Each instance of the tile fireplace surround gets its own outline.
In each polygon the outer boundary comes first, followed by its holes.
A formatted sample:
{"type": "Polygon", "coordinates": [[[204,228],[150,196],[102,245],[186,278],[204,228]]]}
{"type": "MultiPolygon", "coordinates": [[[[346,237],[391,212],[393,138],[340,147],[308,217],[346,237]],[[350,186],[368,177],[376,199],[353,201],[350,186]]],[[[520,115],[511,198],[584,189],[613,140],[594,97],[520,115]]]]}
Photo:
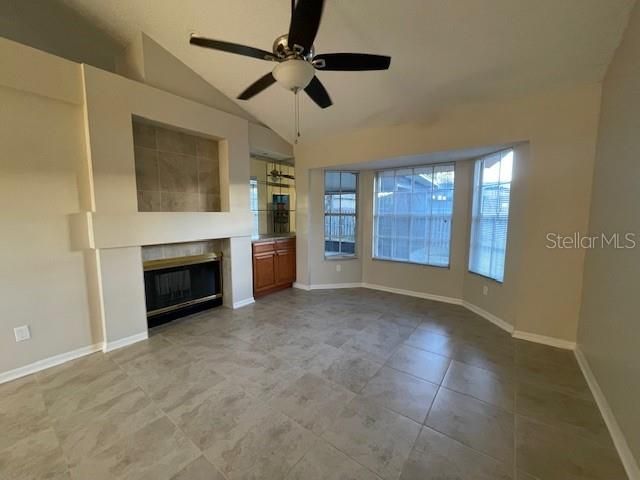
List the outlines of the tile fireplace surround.
{"type": "Polygon", "coordinates": [[[138,210],[142,212],[159,212],[220,211],[220,185],[218,145],[215,140],[177,131],[168,127],[151,124],[134,117],[133,122],[133,133],[138,203],[138,210]]]}
{"type": "Polygon", "coordinates": [[[233,308],[253,303],[251,273],[251,219],[248,188],[249,168],[248,121],[98,69],[82,64],[88,156],[87,165],[80,180],[82,212],[71,217],[72,247],[84,251],[87,282],[91,309],[91,334],[94,346],[107,352],[148,337],[142,264],[144,257],[151,255],[171,255],[176,244],[198,245],[213,242],[223,254],[224,305],[233,308]],[[170,152],[194,164],[195,169],[189,183],[163,180],[160,157],[163,151],[174,150],[176,146],[190,150],[182,153],[170,152]],[[165,202],[169,211],[139,211],[139,192],[151,182],[162,197],[164,185],[170,192],[195,196],[190,201],[165,202]],[[136,148],[148,148],[156,162],[147,162],[161,173],[156,184],[147,178],[136,181],[136,148]],[[157,149],[153,150],[139,126],[132,130],[132,119],[144,118],[152,125],[157,149]],[[169,131],[157,125],[171,126],[169,131]]]}

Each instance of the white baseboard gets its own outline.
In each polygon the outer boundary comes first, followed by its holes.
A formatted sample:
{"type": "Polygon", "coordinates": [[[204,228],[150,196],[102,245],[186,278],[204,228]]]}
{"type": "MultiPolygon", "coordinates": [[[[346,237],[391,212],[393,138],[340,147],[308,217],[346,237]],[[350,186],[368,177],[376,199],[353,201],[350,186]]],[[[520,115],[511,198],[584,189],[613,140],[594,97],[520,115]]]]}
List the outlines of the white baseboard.
{"type": "Polygon", "coordinates": [[[575,356],[585,378],[598,406],[625,469],[629,480],[640,480],[640,468],[634,457],[623,433],[593,373],[586,358],[580,348],[576,347],[574,351],[575,356]]]}
{"type": "Polygon", "coordinates": [[[518,330],[515,330],[512,335],[515,338],[532,342],[569,350],[575,350],[577,343],[569,341],[552,337],[545,336],[522,331],[518,330]]]}
{"type": "Polygon", "coordinates": [[[452,304],[461,305],[462,303],[461,299],[426,293],[396,288],[376,284],[364,283],[361,285],[365,288],[392,293],[408,296],[452,304]]]}
{"type": "Polygon", "coordinates": [[[392,293],[419,298],[453,304],[461,305],[462,301],[457,298],[443,296],[420,292],[389,287],[382,285],[358,282],[325,284],[316,284],[308,285],[295,282],[292,287],[304,290],[346,289],[351,288],[364,288],[392,293]]]}
{"type": "Polygon", "coordinates": [[[104,353],[106,353],[129,345],[148,339],[148,330],[140,333],[127,337],[117,340],[109,342],[105,342],[102,349],[104,353]]]}
{"type": "Polygon", "coordinates": [[[362,288],[363,284],[359,282],[355,282],[351,283],[345,283],[323,284],[319,284],[309,285],[309,290],[315,290],[338,289],[362,288]]]}
{"type": "Polygon", "coordinates": [[[466,301],[462,301],[462,305],[469,310],[484,318],[495,325],[513,335],[514,335],[514,327],[510,324],[504,320],[485,310],[471,303],[466,301]]]}
{"type": "Polygon", "coordinates": [[[431,294],[427,293],[395,288],[376,284],[364,283],[314,284],[316,285],[308,285],[295,282],[293,287],[305,290],[337,289],[346,288],[365,288],[425,299],[463,306],[473,312],[484,318],[495,325],[511,334],[515,338],[560,348],[571,350],[575,349],[575,342],[571,342],[566,340],[515,330],[514,326],[504,320],[485,310],[471,303],[458,298],[431,294]]]}
{"type": "Polygon", "coordinates": [[[233,303],[233,309],[236,309],[253,304],[255,301],[254,297],[250,297],[243,300],[238,301],[233,303]]]}
{"type": "Polygon", "coordinates": [[[96,344],[77,349],[72,351],[56,355],[45,359],[34,362],[28,365],[4,372],[0,373],[0,384],[26,376],[67,362],[99,351],[102,349],[102,344],[96,344]]]}

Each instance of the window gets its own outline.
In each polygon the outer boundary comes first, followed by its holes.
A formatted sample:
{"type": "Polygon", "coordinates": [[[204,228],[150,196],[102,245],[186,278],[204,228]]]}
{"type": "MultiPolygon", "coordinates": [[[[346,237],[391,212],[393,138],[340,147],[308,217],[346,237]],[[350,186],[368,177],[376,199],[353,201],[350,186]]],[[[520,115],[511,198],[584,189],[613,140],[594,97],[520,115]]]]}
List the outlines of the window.
{"type": "Polygon", "coordinates": [[[469,264],[470,271],[502,282],[504,278],[505,258],[506,252],[513,159],[513,149],[502,151],[476,160],[474,182],[471,238],[469,264]]]}
{"type": "Polygon", "coordinates": [[[428,166],[379,171],[376,175],[375,186],[373,248],[373,258],[391,260],[443,267],[449,266],[449,259],[454,190],[454,164],[440,164],[428,166]]]}
{"type": "Polygon", "coordinates": [[[357,186],[358,174],[354,172],[334,171],[326,171],[324,187],[324,217],[325,257],[348,256],[355,256],[356,233],[357,223],[357,186]]]}
{"type": "Polygon", "coordinates": [[[250,180],[250,190],[249,188],[250,196],[250,208],[252,215],[252,236],[257,237],[259,234],[259,226],[258,187],[258,183],[257,179],[252,177],[250,180]]]}

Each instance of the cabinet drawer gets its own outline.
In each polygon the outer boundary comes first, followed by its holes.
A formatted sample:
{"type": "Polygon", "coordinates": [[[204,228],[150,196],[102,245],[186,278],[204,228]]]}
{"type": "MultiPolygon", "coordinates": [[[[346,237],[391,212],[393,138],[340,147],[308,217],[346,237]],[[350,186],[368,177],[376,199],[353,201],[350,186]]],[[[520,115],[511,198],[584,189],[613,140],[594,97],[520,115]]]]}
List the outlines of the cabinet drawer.
{"type": "Polygon", "coordinates": [[[279,250],[284,249],[295,249],[296,243],[295,239],[282,239],[284,240],[280,240],[276,241],[276,243],[275,248],[279,250]]]}
{"type": "Polygon", "coordinates": [[[258,253],[273,252],[275,248],[275,242],[271,241],[270,242],[266,242],[254,243],[253,246],[253,253],[256,254],[258,253]]]}

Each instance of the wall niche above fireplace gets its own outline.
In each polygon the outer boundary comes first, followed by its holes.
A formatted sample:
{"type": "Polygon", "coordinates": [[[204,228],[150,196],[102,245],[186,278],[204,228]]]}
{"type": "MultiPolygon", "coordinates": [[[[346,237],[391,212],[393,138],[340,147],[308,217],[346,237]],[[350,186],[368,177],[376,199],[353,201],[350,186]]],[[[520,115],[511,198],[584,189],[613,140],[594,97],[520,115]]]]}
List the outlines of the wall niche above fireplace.
{"type": "Polygon", "coordinates": [[[143,212],[221,212],[220,193],[220,170],[218,154],[218,142],[213,139],[189,133],[166,125],[162,125],[134,116],[132,119],[138,211],[143,212]]]}

